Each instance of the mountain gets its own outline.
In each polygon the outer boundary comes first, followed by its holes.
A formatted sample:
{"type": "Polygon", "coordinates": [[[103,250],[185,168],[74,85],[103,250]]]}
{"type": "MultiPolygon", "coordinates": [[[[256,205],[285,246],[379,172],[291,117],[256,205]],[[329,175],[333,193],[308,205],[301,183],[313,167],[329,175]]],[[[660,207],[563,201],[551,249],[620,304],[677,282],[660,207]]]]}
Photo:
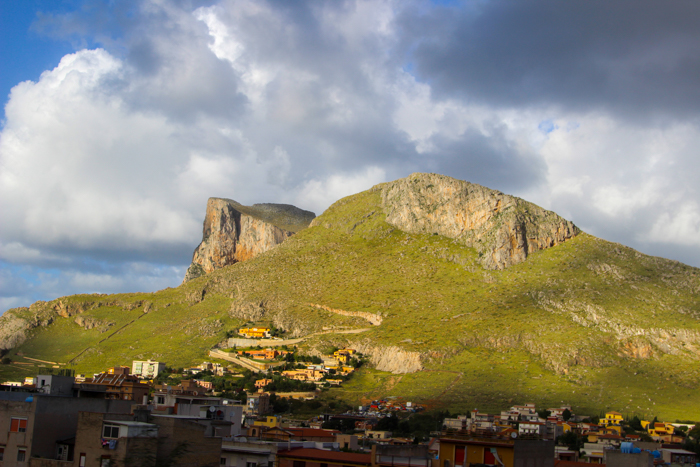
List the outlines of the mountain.
{"type": "Polygon", "coordinates": [[[314,213],[302,210],[292,205],[266,203],[244,206],[231,199],[209,198],[203,228],[203,240],[194,251],[192,262],[185,275],[184,282],[188,281],[219,268],[252,258],[272,248],[302,229],[306,228],[315,217],[314,213]]]}
{"type": "Polygon", "coordinates": [[[0,345],[14,364],[1,366],[5,379],[35,372],[27,365],[40,359],[88,372],[136,359],[155,358],[180,367],[206,359],[207,349],[226,340],[227,333],[244,324],[272,324],[291,337],[308,337],[300,346],[309,354],[321,354],[336,346],[350,345],[369,356],[371,365],[326,397],[338,397],[354,405],[361,400],[393,396],[453,411],[498,410],[523,401],[551,407],[569,403],[580,413],[598,414],[602,409],[670,419],[700,419],[700,364],[700,270],[675,261],[644,255],[627,247],[590,236],[561,217],[525,201],[487,188],[435,174],[415,174],[339,200],[309,225],[274,248],[249,259],[217,269],[174,288],[147,294],[93,295],[71,296],[8,311],[0,319],[0,345]]]}

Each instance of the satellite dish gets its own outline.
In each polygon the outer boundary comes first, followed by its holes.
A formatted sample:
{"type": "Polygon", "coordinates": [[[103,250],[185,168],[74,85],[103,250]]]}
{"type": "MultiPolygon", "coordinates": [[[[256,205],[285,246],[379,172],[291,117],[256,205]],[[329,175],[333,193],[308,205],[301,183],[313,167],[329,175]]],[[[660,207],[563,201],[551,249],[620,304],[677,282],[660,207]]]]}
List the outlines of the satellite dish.
{"type": "Polygon", "coordinates": [[[209,411],[213,413],[214,412],[216,412],[216,407],[212,406],[210,406],[209,411]]]}
{"type": "Polygon", "coordinates": [[[515,439],[516,437],[517,439],[518,434],[516,432],[512,432],[511,434],[511,438],[515,439]]]}

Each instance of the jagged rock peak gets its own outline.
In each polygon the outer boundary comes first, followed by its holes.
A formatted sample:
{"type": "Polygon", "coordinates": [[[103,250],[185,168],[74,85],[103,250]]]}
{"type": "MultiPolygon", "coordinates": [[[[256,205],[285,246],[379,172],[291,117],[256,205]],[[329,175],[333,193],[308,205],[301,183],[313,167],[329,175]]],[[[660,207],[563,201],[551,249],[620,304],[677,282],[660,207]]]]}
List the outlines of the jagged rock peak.
{"type": "Polygon", "coordinates": [[[209,198],[203,228],[203,240],[194,251],[192,262],[188,269],[183,283],[219,268],[255,257],[281,243],[295,233],[307,227],[316,215],[312,212],[303,210],[291,205],[266,203],[245,206],[231,199],[219,198],[209,198]]]}
{"type": "Polygon", "coordinates": [[[575,225],[552,212],[516,197],[472,183],[437,174],[415,173],[406,178],[383,184],[376,187],[381,190],[382,206],[387,216],[387,222],[406,232],[437,234],[460,240],[480,253],[480,261],[486,269],[501,269],[525,261],[529,253],[554,246],[576,236],[580,231],[575,225]]]}

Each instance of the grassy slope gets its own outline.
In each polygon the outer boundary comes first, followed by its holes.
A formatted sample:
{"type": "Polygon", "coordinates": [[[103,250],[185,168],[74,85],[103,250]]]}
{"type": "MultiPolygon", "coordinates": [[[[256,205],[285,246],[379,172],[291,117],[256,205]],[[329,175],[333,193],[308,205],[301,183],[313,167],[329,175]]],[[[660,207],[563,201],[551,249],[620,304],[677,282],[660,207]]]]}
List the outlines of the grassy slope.
{"type": "MultiPolygon", "coordinates": [[[[82,314],[115,322],[107,332],[83,330],[69,318],[35,331],[32,339],[16,350],[33,358],[65,362],[89,347],[74,363],[78,371],[96,371],[109,365],[129,363],[133,358],[158,358],[173,366],[183,366],[204,359],[208,348],[223,338],[226,331],[244,323],[228,315],[231,301],[266,302],[270,313],[283,313],[306,325],[306,330],[366,326],[361,319],[342,317],[307,306],[310,302],[346,310],[382,313],[384,324],[360,335],[325,335],[307,342],[315,349],[366,339],[423,353],[425,371],[402,376],[366,369],[341,390],[333,390],[354,405],[362,400],[391,395],[463,412],[469,409],[499,410],[511,403],[531,401],[552,407],[567,402],[591,414],[610,408],[626,413],[655,414],[672,419],[700,419],[700,397],[695,389],[700,381],[697,348],[672,348],[673,355],[660,351],[667,344],[652,331],[656,328],[700,331],[700,271],[676,262],[641,255],[630,249],[583,234],[560,246],[532,254],[526,262],[502,271],[486,271],[478,265],[476,251],[440,236],[406,234],[385,223],[377,190],[344,198],[315,221],[316,226],[303,231],[279,247],[252,260],[223,269],[179,287],[150,294],[120,295],[122,301],[151,300],[155,311],[100,308],[82,314]],[[651,358],[633,358],[624,353],[625,346],[649,350],[651,358]],[[203,302],[190,306],[186,294],[204,289],[206,294],[203,302]],[[102,343],[97,342],[138,316],[137,320],[102,343]]],[[[75,296],[66,300],[87,300],[91,296],[75,296]]]]}

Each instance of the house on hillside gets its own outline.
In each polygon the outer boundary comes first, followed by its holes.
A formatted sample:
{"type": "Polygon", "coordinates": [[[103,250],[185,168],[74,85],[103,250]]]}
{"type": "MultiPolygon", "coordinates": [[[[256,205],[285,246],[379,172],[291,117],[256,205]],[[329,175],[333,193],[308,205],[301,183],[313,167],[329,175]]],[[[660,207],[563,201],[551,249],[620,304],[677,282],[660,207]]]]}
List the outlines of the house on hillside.
{"type": "Polygon", "coordinates": [[[146,361],[132,361],[132,369],[131,373],[136,376],[142,379],[152,379],[158,376],[161,372],[165,370],[166,364],[162,362],[148,360],[146,361]]]}
{"type": "Polygon", "coordinates": [[[618,412],[612,411],[606,413],[604,418],[600,418],[599,425],[603,427],[620,427],[624,421],[623,416],[618,412]]]}
{"type": "Polygon", "coordinates": [[[240,328],[237,332],[241,335],[248,338],[271,338],[270,332],[271,328],[260,328],[254,327],[252,328],[240,328]]]}

